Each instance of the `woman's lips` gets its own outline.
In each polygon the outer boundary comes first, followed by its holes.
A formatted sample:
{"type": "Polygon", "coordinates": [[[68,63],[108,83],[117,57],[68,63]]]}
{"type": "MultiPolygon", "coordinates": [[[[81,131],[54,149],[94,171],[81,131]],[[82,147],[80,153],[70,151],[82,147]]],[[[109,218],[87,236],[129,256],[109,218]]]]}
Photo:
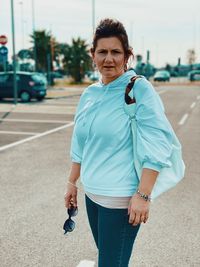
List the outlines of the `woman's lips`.
{"type": "Polygon", "coordinates": [[[114,66],[104,66],[104,68],[109,69],[114,68],[114,66]]]}

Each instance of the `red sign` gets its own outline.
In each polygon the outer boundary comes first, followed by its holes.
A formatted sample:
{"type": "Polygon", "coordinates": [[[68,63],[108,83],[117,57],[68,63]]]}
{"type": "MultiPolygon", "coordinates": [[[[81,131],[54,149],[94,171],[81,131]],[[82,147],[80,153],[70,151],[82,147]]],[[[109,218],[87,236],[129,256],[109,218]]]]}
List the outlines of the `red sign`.
{"type": "Polygon", "coordinates": [[[5,45],[6,44],[8,40],[6,36],[4,35],[0,35],[0,44],[5,45]]]}

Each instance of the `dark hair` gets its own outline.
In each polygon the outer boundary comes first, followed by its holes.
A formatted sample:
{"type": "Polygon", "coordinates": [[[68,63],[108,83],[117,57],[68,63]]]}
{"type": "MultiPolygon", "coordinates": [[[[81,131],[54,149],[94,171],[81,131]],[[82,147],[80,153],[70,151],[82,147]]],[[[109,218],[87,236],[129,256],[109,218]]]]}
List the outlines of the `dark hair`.
{"type": "Polygon", "coordinates": [[[96,49],[98,40],[102,38],[115,37],[117,37],[120,41],[122,45],[124,50],[125,56],[128,59],[132,54],[133,56],[132,49],[129,45],[128,36],[126,31],[122,23],[117,20],[112,19],[108,18],[104,18],[106,19],[101,20],[97,27],[95,32],[94,34],[92,46],[93,45],[90,52],[94,53],[96,49]]]}

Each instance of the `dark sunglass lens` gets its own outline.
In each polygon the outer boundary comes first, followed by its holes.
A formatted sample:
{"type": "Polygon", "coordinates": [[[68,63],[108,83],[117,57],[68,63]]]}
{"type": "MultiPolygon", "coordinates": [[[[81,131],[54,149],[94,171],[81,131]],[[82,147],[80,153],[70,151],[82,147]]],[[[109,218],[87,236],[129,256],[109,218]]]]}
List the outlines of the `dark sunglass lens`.
{"type": "Polygon", "coordinates": [[[68,213],[70,217],[76,216],[78,212],[78,207],[70,207],[72,208],[68,209],[68,213]]]}
{"type": "Polygon", "coordinates": [[[74,230],[75,226],[75,222],[70,219],[69,219],[65,221],[63,228],[65,231],[64,235],[65,234],[68,232],[72,232],[74,230]]]}

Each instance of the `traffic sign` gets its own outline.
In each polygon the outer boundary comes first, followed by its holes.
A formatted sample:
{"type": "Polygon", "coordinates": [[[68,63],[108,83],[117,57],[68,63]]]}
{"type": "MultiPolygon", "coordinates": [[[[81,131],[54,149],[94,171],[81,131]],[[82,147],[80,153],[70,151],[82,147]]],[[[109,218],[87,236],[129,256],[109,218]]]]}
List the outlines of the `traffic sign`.
{"type": "Polygon", "coordinates": [[[4,46],[1,46],[0,49],[0,62],[6,62],[8,57],[8,48],[4,46]]]}
{"type": "Polygon", "coordinates": [[[2,56],[6,56],[8,53],[8,48],[4,46],[1,46],[0,49],[0,53],[2,56]]]}
{"type": "Polygon", "coordinates": [[[5,45],[8,41],[7,37],[4,35],[0,35],[0,44],[5,45]]]}

